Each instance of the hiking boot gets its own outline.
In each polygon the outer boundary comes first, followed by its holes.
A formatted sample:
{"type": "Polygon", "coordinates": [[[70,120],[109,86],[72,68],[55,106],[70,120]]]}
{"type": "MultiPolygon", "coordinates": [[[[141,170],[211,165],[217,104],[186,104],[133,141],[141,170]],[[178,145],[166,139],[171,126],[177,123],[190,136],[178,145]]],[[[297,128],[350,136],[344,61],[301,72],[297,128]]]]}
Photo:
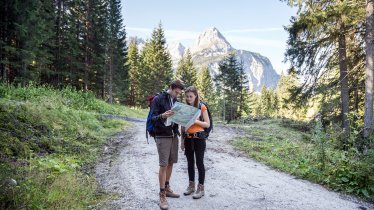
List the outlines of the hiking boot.
{"type": "Polygon", "coordinates": [[[166,197],[177,198],[181,197],[180,196],[179,194],[175,193],[171,190],[169,185],[167,186],[165,186],[166,197]]]}
{"type": "Polygon", "coordinates": [[[195,192],[195,182],[191,181],[190,180],[189,185],[184,193],[185,196],[186,194],[186,196],[191,194],[195,192]]]}
{"type": "Polygon", "coordinates": [[[159,203],[160,209],[165,210],[169,209],[168,208],[168,203],[166,197],[166,192],[164,191],[165,192],[160,192],[160,205],[159,203]]]}
{"type": "Polygon", "coordinates": [[[196,191],[194,195],[193,196],[194,199],[198,199],[202,197],[203,195],[204,197],[204,185],[198,184],[197,190],[196,191]]]}

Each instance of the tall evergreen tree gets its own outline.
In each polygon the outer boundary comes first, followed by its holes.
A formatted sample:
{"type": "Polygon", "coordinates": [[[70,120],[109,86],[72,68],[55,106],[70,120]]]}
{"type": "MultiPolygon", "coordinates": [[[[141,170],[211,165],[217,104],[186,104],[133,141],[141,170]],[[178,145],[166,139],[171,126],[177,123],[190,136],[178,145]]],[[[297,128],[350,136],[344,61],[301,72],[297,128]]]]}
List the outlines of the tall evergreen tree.
{"type": "Polygon", "coordinates": [[[2,3],[0,19],[1,35],[0,45],[1,49],[0,72],[4,81],[8,83],[20,83],[24,85],[30,80],[39,82],[41,72],[49,68],[52,55],[50,42],[54,37],[52,29],[53,23],[53,2],[47,1],[36,0],[34,1],[7,1],[2,3]]]}
{"type": "Polygon", "coordinates": [[[374,126],[373,111],[373,105],[374,83],[374,26],[374,0],[367,0],[366,3],[366,59],[365,76],[366,74],[365,83],[365,102],[364,125],[364,130],[363,135],[366,140],[370,134],[374,126]]]}
{"type": "MultiPolygon", "coordinates": [[[[219,72],[216,78],[217,82],[217,89],[224,95],[221,101],[224,105],[223,110],[225,117],[228,122],[240,118],[242,113],[243,107],[243,103],[247,100],[244,100],[243,94],[245,93],[244,88],[246,82],[244,74],[243,66],[237,59],[234,53],[230,53],[226,58],[219,63],[219,72]]],[[[246,95],[249,93],[247,91],[246,95]]]]}
{"type": "Polygon", "coordinates": [[[209,67],[205,66],[200,71],[197,82],[197,86],[200,94],[201,99],[205,101],[210,105],[213,105],[215,102],[215,91],[213,81],[209,71],[209,67]]]}
{"type": "Polygon", "coordinates": [[[122,22],[120,0],[67,0],[45,1],[41,0],[29,1],[21,1],[9,0],[0,6],[0,80],[12,84],[25,84],[29,81],[40,83],[46,83],[60,87],[68,84],[82,90],[92,91],[104,98],[108,88],[107,80],[112,81],[111,86],[113,91],[111,95],[122,101],[126,98],[126,94],[128,87],[126,61],[126,36],[122,22]],[[113,70],[108,73],[107,69],[113,70]]]}
{"type": "Polygon", "coordinates": [[[176,77],[177,79],[181,79],[184,83],[186,87],[192,86],[196,86],[197,84],[197,71],[192,61],[192,57],[190,52],[189,49],[188,49],[179,62],[178,65],[176,72],[176,77]]]}
{"type": "Polygon", "coordinates": [[[146,42],[141,54],[140,59],[141,57],[140,79],[142,86],[141,93],[142,105],[147,107],[147,98],[152,95],[156,94],[166,88],[170,83],[172,79],[173,75],[172,65],[171,58],[166,46],[166,41],[163,28],[161,23],[153,30],[151,39],[146,42]]]}
{"type": "Polygon", "coordinates": [[[107,24],[108,16],[109,16],[108,5],[107,1],[103,0],[95,0],[94,5],[92,9],[93,17],[93,25],[94,23],[93,30],[92,35],[93,35],[92,39],[93,45],[92,44],[93,58],[91,64],[92,71],[90,75],[90,83],[91,87],[90,90],[96,93],[97,96],[100,97],[105,98],[105,84],[104,80],[106,71],[105,72],[106,60],[106,55],[108,43],[107,41],[109,36],[107,24]]]}
{"type": "Polygon", "coordinates": [[[239,99],[239,103],[238,118],[241,118],[243,114],[248,113],[249,109],[248,98],[249,94],[248,81],[249,83],[246,73],[244,72],[244,68],[243,63],[244,62],[240,61],[237,71],[238,71],[239,85],[238,89],[239,99]]]}
{"type": "Polygon", "coordinates": [[[57,4],[56,31],[54,55],[53,63],[54,67],[54,71],[57,76],[57,79],[53,79],[54,75],[48,74],[43,76],[43,81],[48,82],[52,80],[57,80],[55,83],[66,85],[68,84],[73,86],[78,89],[82,89],[82,72],[84,72],[83,58],[82,55],[84,54],[82,45],[83,27],[83,9],[81,1],[77,0],[68,0],[64,1],[58,1],[57,4]]]}
{"type": "Polygon", "coordinates": [[[296,104],[292,102],[291,97],[291,91],[297,87],[298,87],[297,76],[294,72],[291,71],[287,76],[282,73],[280,78],[277,84],[276,93],[278,100],[279,108],[278,115],[282,117],[290,118],[294,118],[296,115],[297,109],[296,104]]]}
{"type": "Polygon", "coordinates": [[[121,0],[110,0],[108,5],[109,7],[109,18],[108,22],[109,26],[108,45],[107,53],[108,57],[108,74],[107,76],[109,80],[108,86],[109,90],[109,102],[112,103],[115,96],[119,101],[124,102],[127,95],[128,85],[128,67],[124,64],[126,64],[127,49],[126,42],[126,35],[124,27],[122,24],[123,21],[121,15],[121,0]]]}
{"type": "MultiPolygon", "coordinates": [[[[350,77],[353,73],[353,69],[362,71],[360,67],[363,57],[357,59],[350,55],[354,55],[357,48],[362,48],[360,42],[362,34],[359,26],[363,26],[363,11],[361,7],[362,0],[354,2],[349,0],[331,1],[325,0],[321,1],[309,0],[299,1],[300,12],[297,17],[293,17],[291,21],[291,26],[287,28],[290,36],[288,42],[288,48],[286,53],[286,57],[296,69],[296,73],[303,76],[305,79],[304,84],[294,93],[300,93],[303,97],[299,98],[301,102],[307,102],[306,98],[318,92],[322,93],[330,90],[322,89],[319,82],[322,78],[336,69],[339,69],[340,76],[335,78],[330,85],[339,85],[340,89],[340,122],[347,133],[349,129],[348,117],[350,100],[349,96],[350,88],[352,89],[352,83],[349,82],[350,77]]],[[[288,3],[292,4],[295,2],[291,0],[288,3]]]]}
{"type": "Polygon", "coordinates": [[[129,93],[129,105],[134,106],[140,105],[139,97],[141,88],[141,84],[139,78],[140,74],[139,70],[140,66],[139,65],[140,60],[138,50],[136,38],[135,38],[131,40],[129,44],[127,65],[129,66],[129,88],[130,86],[129,93]]]}

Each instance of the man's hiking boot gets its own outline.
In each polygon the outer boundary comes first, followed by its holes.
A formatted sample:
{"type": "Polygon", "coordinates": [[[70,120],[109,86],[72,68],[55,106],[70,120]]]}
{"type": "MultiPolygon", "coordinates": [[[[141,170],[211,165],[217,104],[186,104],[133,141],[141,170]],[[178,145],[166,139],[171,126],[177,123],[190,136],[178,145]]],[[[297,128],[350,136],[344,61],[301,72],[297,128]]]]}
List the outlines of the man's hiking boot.
{"type": "Polygon", "coordinates": [[[197,190],[193,196],[194,199],[198,199],[202,197],[203,195],[204,197],[204,185],[198,184],[197,190]]]}
{"type": "Polygon", "coordinates": [[[189,185],[184,193],[185,196],[186,194],[186,196],[191,194],[195,192],[195,182],[191,181],[190,180],[189,185]]]}
{"type": "Polygon", "coordinates": [[[170,185],[166,185],[168,186],[165,186],[166,197],[177,198],[181,197],[180,196],[179,194],[175,193],[170,189],[170,185]]]}
{"type": "Polygon", "coordinates": [[[165,210],[169,209],[168,208],[168,203],[166,197],[166,191],[162,191],[164,192],[160,192],[160,202],[159,207],[160,205],[160,209],[165,210]]]}

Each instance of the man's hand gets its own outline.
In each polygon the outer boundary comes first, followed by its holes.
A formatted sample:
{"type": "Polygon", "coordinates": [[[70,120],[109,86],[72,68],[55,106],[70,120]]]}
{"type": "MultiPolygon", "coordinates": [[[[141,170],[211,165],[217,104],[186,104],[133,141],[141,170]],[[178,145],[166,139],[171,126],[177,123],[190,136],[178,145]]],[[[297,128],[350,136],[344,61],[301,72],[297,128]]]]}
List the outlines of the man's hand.
{"type": "Polygon", "coordinates": [[[165,112],[166,113],[161,114],[161,116],[164,120],[165,119],[173,115],[175,113],[173,111],[169,110],[165,112]]]}

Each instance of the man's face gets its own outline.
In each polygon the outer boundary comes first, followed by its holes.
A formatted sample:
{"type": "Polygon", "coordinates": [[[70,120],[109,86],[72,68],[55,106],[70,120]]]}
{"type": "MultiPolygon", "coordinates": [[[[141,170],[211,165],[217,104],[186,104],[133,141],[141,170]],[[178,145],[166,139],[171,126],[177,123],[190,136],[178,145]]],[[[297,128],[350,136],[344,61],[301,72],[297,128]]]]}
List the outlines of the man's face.
{"type": "Polygon", "coordinates": [[[171,89],[170,91],[170,95],[174,98],[178,97],[182,92],[182,90],[178,88],[174,88],[176,89],[171,89]]]}

